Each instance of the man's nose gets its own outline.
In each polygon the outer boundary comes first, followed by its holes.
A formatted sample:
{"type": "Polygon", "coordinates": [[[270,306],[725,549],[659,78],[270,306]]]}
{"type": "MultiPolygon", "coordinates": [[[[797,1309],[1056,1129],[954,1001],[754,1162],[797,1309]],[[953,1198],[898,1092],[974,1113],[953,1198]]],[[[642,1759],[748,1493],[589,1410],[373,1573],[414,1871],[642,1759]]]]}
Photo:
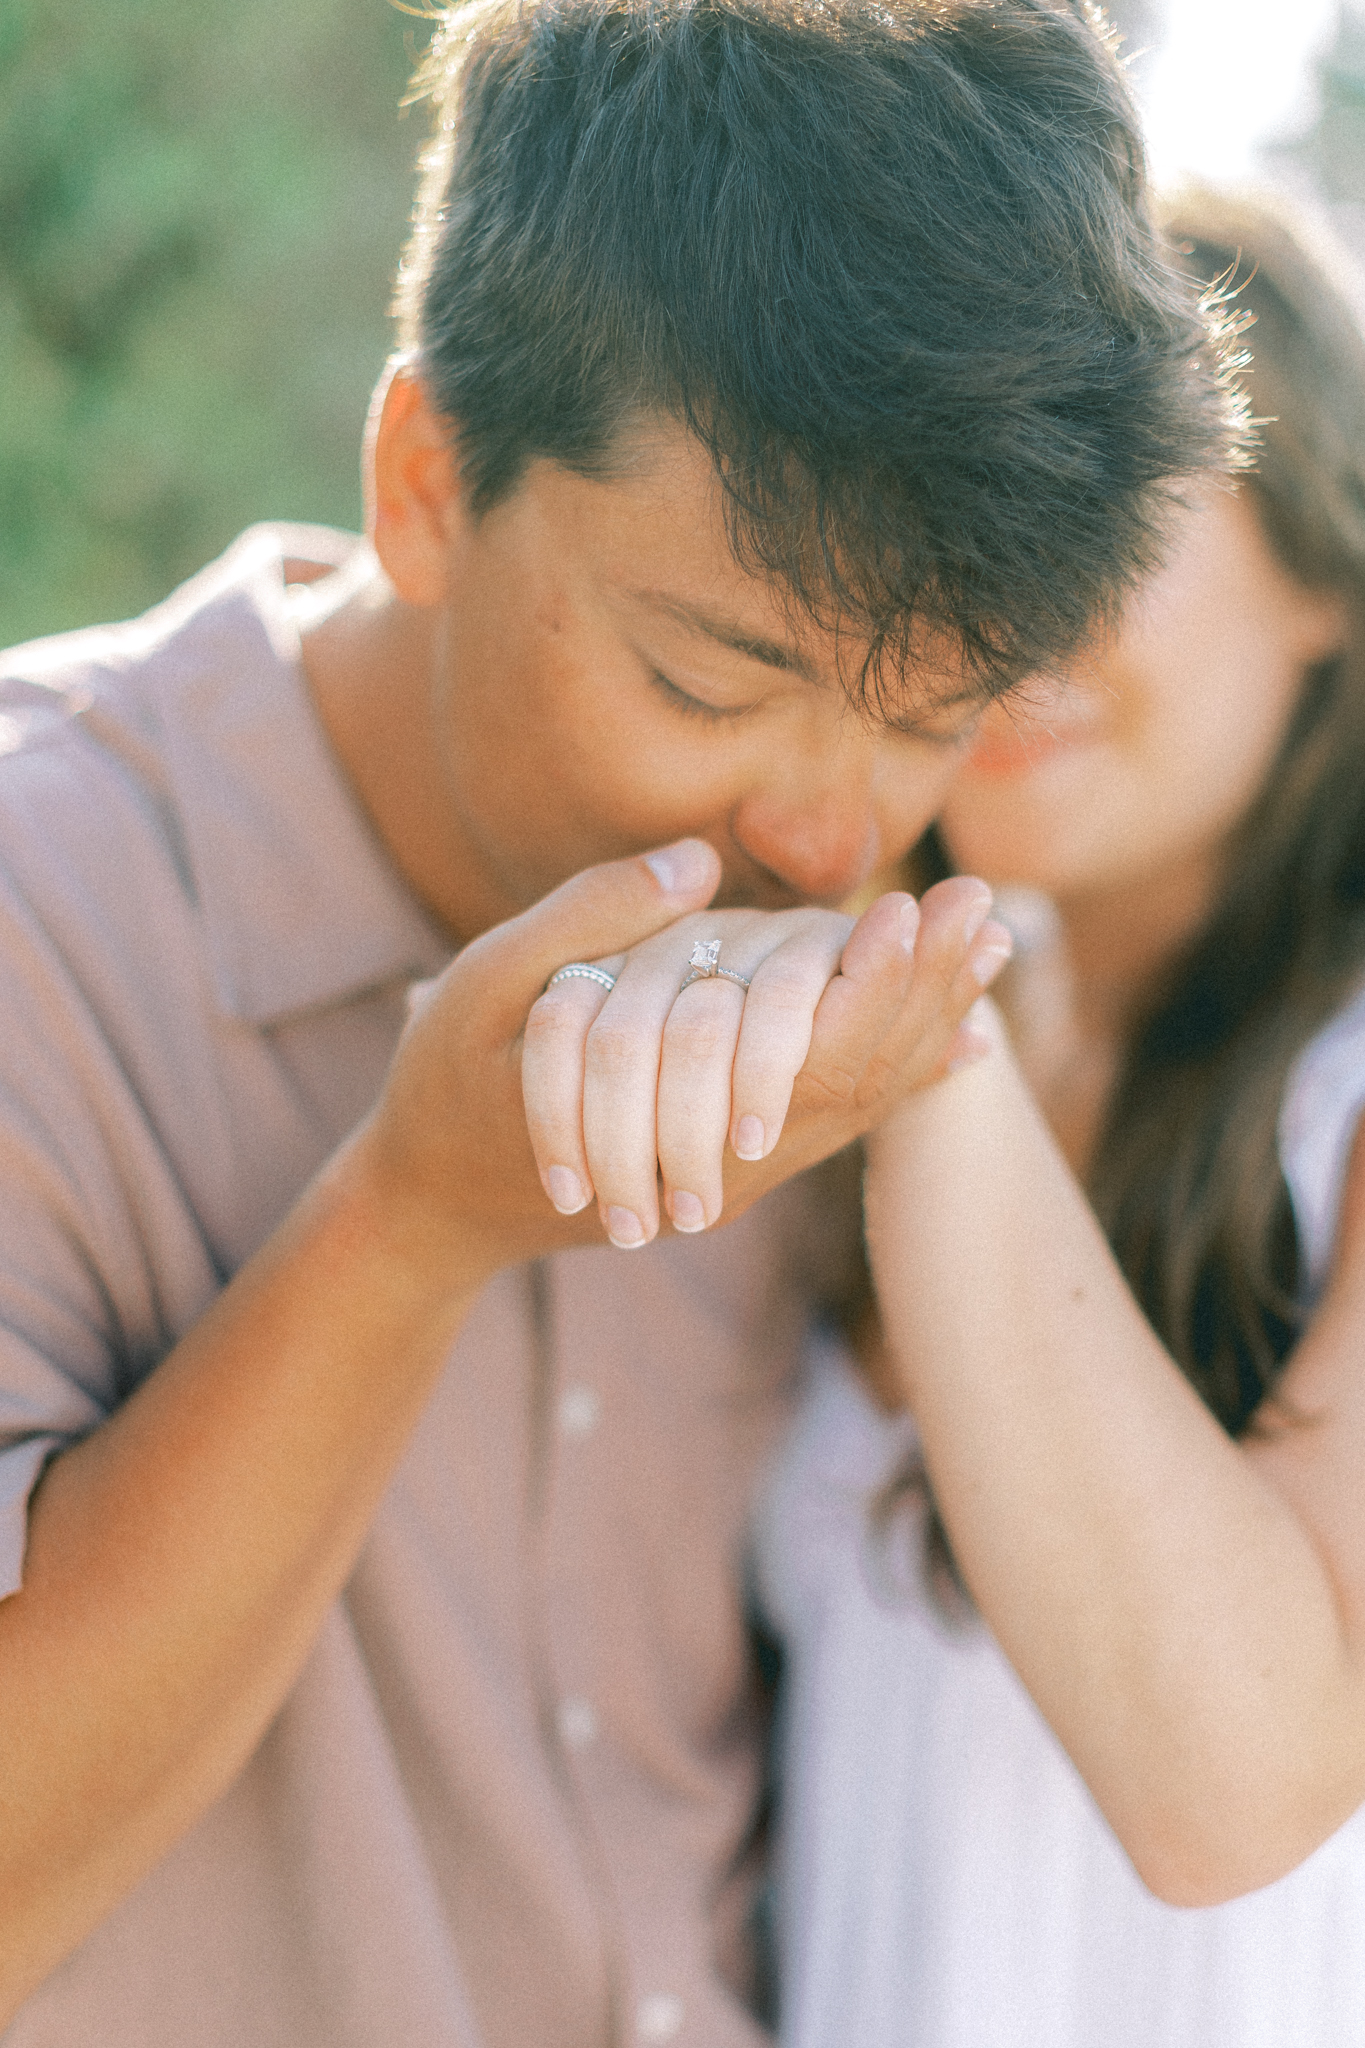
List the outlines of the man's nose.
{"type": "Polygon", "coordinates": [[[867,729],[850,732],[847,726],[834,747],[808,757],[805,776],[794,780],[788,762],[786,779],[749,792],[731,818],[731,833],[743,851],[803,899],[832,904],[844,902],[883,868],[901,860],[927,828],[961,762],[962,746],[907,742],[906,737],[867,729]]]}
{"type": "Polygon", "coordinates": [[[881,858],[881,843],[870,775],[857,775],[840,784],[797,795],[755,794],[742,803],[732,821],[732,833],[743,851],[803,899],[835,904],[858,889],[878,868],[881,858]]]}

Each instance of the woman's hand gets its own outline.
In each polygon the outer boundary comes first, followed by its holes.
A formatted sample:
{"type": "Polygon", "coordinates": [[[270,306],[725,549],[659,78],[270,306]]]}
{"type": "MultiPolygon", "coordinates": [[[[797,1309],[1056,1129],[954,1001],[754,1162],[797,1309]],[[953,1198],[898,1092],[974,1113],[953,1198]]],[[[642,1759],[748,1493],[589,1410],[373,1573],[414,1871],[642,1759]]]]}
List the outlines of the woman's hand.
{"type": "Polygon", "coordinates": [[[775,913],[747,910],[705,911],[686,917],[628,952],[594,963],[616,980],[613,989],[584,976],[552,983],[529,1013],[522,1059],[523,1090],[532,1145],[545,1191],[560,1211],[574,1214],[596,1198],[608,1237],[625,1248],[655,1237],[662,1207],[678,1231],[701,1231],[785,1175],[849,1142],[975,1044],[962,1021],[1009,955],[1009,935],[988,919],[990,895],[981,882],[957,877],[929,891],[920,905],[900,891],[880,897],[858,920],[813,906],[775,913]],[[686,982],[693,946],[720,939],[719,965],[750,985],[716,974],[686,982]],[[726,1146],[751,1171],[725,1170],[726,1146]]]}

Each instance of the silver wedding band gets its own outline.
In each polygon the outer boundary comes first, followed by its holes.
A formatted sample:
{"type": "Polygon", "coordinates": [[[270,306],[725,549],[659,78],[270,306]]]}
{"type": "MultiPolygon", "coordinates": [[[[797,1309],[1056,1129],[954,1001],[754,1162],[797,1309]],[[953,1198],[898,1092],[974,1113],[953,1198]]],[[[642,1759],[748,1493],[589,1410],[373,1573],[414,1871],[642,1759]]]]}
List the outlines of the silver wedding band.
{"type": "MultiPolygon", "coordinates": [[[[699,941],[694,945],[691,957],[691,968],[681,984],[680,991],[700,979],[726,978],[747,991],[751,985],[750,980],[735,970],[718,964],[720,941],[699,941]]],[[[615,988],[617,978],[591,963],[571,962],[559,969],[546,984],[547,989],[569,979],[580,978],[595,982],[609,992],[615,988]]]]}
{"type": "Polygon", "coordinates": [[[616,978],[600,968],[588,963],[574,962],[566,965],[554,974],[546,985],[547,989],[568,979],[581,978],[595,982],[610,992],[616,986],[616,978]]]}

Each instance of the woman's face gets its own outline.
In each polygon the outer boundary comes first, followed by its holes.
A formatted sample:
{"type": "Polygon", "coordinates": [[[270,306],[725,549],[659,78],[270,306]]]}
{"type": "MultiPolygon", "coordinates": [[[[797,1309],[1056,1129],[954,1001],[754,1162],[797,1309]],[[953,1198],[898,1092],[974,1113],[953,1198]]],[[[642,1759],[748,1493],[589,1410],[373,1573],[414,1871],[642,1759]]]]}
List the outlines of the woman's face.
{"type": "Polygon", "coordinates": [[[1308,590],[1283,567],[1265,536],[1251,491],[1206,490],[1179,514],[1169,560],[1130,603],[1117,630],[1062,678],[1025,686],[1021,701],[991,707],[941,812],[940,822],[955,865],[997,883],[1018,883],[1044,890],[1062,904],[1150,883],[1190,882],[1216,888],[1218,853],[1254,801],[1275,759],[1308,668],[1341,645],[1346,609],[1336,593],[1308,590]]]}

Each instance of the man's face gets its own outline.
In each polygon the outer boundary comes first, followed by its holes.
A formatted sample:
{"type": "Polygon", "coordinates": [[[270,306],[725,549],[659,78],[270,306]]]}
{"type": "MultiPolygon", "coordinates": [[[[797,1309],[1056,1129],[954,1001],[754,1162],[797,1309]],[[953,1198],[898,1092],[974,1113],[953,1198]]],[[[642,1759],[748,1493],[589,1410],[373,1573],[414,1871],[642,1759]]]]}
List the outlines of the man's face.
{"type": "Polygon", "coordinates": [[[640,445],[624,474],[591,481],[544,460],[533,463],[514,493],[475,523],[455,496],[445,525],[449,575],[434,642],[432,715],[443,811],[452,825],[468,901],[480,925],[519,910],[583,867],[692,834],[711,841],[725,864],[720,901],[776,907],[801,901],[840,902],[915,842],[953,772],[977,707],[966,700],[946,706],[954,678],[927,672],[906,691],[907,731],[872,724],[851,709],[839,680],[833,635],[793,622],[767,586],[736,566],[722,525],[720,488],[704,452],[679,429],[665,428],[640,445]]]}

